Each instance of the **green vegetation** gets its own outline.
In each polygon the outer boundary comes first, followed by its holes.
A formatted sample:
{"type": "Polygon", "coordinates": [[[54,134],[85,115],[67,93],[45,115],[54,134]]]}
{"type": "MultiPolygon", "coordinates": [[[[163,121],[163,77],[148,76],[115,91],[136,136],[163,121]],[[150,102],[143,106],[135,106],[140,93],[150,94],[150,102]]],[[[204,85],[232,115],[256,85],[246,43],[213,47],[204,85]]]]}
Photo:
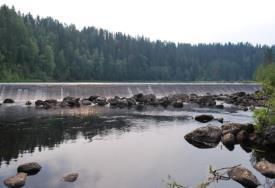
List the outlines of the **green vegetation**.
{"type": "Polygon", "coordinates": [[[34,18],[31,14],[24,15],[16,12],[14,8],[10,8],[3,5],[0,9],[0,81],[4,82],[13,81],[214,81],[251,80],[256,69],[260,62],[262,62],[267,46],[254,46],[248,43],[231,44],[233,43],[221,44],[217,43],[213,44],[202,44],[194,45],[181,43],[177,44],[171,42],[153,41],[143,37],[133,37],[120,33],[112,33],[105,30],[92,27],[86,27],[81,30],[77,30],[74,25],[65,25],[51,18],[34,18]]]}
{"type": "Polygon", "coordinates": [[[254,111],[254,118],[256,123],[256,127],[259,132],[261,131],[268,126],[273,125],[275,125],[275,62],[275,58],[274,60],[275,55],[274,51],[272,48],[268,48],[265,54],[265,63],[259,66],[256,73],[256,79],[261,82],[263,83],[263,89],[264,95],[268,97],[266,108],[258,109],[254,111]]]}

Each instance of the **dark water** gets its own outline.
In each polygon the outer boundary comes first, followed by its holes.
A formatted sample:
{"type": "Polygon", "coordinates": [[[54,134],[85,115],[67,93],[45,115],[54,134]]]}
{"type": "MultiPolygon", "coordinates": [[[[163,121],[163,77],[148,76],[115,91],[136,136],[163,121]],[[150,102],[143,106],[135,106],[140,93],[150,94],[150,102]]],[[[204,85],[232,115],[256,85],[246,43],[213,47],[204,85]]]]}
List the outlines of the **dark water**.
{"type": "MultiPolygon", "coordinates": [[[[225,122],[249,123],[253,121],[251,112],[243,112],[231,113],[225,110],[189,107],[180,110],[159,108],[149,108],[139,111],[132,109],[112,109],[104,107],[91,106],[79,109],[37,110],[32,107],[8,105],[0,106],[0,158],[1,162],[0,173],[0,187],[4,186],[2,182],[6,178],[15,174],[17,166],[22,163],[36,161],[42,165],[42,169],[37,175],[28,177],[25,187],[32,188],[68,188],[106,188],[110,187],[121,188],[167,188],[168,174],[179,183],[193,187],[208,179],[208,165],[218,168],[240,164],[252,171],[262,183],[268,181],[253,168],[251,163],[252,153],[247,153],[237,146],[232,153],[220,145],[212,149],[198,149],[189,144],[184,140],[183,136],[194,129],[204,125],[193,120],[192,116],[202,113],[210,113],[217,117],[223,117],[225,122]],[[65,183],[61,181],[62,176],[71,172],[80,172],[80,177],[75,183],[65,183]]],[[[238,188],[242,186],[232,181],[222,181],[218,183],[213,183],[210,187],[238,188]]],[[[213,121],[210,125],[221,125],[220,123],[213,121]]]]}

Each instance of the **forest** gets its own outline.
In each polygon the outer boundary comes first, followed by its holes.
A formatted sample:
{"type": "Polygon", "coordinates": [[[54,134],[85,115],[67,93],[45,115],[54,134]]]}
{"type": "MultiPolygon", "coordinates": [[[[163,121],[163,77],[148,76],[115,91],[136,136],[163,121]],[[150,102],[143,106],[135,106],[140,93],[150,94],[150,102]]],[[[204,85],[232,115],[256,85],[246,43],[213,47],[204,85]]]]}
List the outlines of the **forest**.
{"type": "Polygon", "coordinates": [[[270,47],[263,45],[254,45],[247,43],[240,43],[234,44],[229,42],[225,44],[216,43],[210,44],[198,44],[178,43],[156,40],[158,41],[152,41],[144,36],[134,37],[119,32],[115,33],[103,29],[92,27],[86,27],[80,30],[73,25],[67,25],[56,20],[50,17],[44,18],[34,17],[30,14],[23,14],[16,11],[14,7],[10,8],[4,5],[0,9],[0,82],[27,81],[247,81],[252,80],[258,65],[264,61],[265,51],[270,47]]]}

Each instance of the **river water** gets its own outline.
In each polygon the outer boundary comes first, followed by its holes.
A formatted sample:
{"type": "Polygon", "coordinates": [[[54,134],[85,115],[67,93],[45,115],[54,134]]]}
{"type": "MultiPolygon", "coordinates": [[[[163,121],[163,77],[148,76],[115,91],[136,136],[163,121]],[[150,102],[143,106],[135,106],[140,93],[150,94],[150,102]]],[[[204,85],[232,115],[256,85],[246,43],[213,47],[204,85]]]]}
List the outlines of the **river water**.
{"type": "MultiPolygon", "coordinates": [[[[9,105],[3,104],[0,108],[0,187],[4,187],[3,180],[8,177],[15,175],[17,166],[26,162],[37,162],[42,165],[42,170],[36,175],[28,177],[25,187],[30,188],[68,188],[106,188],[110,187],[129,188],[168,188],[167,184],[173,180],[189,187],[195,187],[202,182],[207,180],[209,165],[216,169],[241,164],[252,171],[262,183],[272,181],[265,178],[253,168],[252,163],[255,153],[247,153],[237,145],[234,151],[229,151],[220,144],[214,149],[198,149],[188,143],[184,140],[184,135],[198,127],[208,125],[222,125],[216,121],[205,124],[197,122],[193,119],[194,115],[205,113],[224,118],[224,122],[253,123],[252,112],[237,111],[233,112],[226,109],[200,108],[195,106],[187,105],[182,109],[154,107],[147,107],[143,110],[129,109],[113,109],[108,107],[90,106],[72,109],[65,109],[39,110],[34,107],[26,107],[18,103],[9,105]],[[61,177],[71,172],[77,172],[81,175],[75,183],[66,183],[61,181],[61,177]]],[[[237,188],[242,186],[230,180],[212,183],[209,187],[237,188]]],[[[262,187],[268,187],[267,183],[262,187]]]]}

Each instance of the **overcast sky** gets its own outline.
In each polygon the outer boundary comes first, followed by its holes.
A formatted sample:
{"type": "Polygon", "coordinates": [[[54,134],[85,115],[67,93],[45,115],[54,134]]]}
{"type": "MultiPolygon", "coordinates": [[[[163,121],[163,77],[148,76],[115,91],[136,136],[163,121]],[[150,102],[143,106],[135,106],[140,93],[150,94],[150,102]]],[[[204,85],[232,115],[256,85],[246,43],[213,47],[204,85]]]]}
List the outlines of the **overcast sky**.
{"type": "Polygon", "coordinates": [[[14,7],[24,13],[30,12],[34,15],[39,15],[42,17],[50,16],[64,23],[69,24],[74,23],[79,30],[85,26],[93,26],[107,29],[113,32],[119,31],[134,36],[139,36],[143,35],[153,40],[158,39],[177,42],[199,43],[226,42],[250,42],[254,44],[275,44],[275,0],[76,0],[0,0],[0,4],[14,5],[14,7]]]}

